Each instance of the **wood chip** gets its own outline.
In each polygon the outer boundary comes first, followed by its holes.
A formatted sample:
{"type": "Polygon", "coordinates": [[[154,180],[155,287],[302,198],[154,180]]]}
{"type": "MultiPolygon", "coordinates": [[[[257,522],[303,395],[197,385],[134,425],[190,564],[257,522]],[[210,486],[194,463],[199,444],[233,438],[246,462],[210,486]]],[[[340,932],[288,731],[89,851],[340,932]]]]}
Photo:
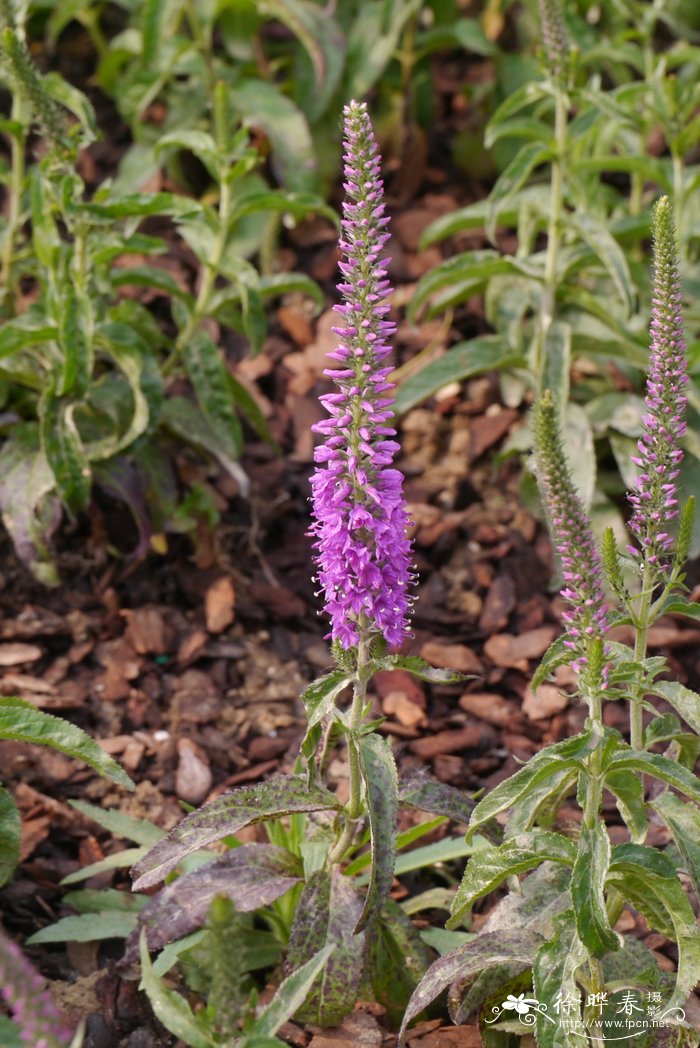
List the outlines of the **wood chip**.
{"type": "Polygon", "coordinates": [[[314,1034],[308,1048],[381,1048],[383,1037],[381,1029],[373,1016],[364,1011],[355,1011],[344,1020],[343,1024],[339,1027],[321,1030],[312,1026],[314,1034]]]}
{"type": "Polygon", "coordinates": [[[522,723],[522,717],[520,711],[514,702],[510,701],[495,693],[476,692],[462,695],[459,700],[460,707],[477,719],[501,728],[513,728],[522,723]]]}
{"type": "Polygon", "coordinates": [[[482,454],[504,437],[519,416],[518,412],[513,409],[503,408],[492,414],[485,414],[473,420],[470,429],[470,438],[469,457],[472,462],[478,459],[482,454]]]}
{"type": "Polygon", "coordinates": [[[427,1034],[426,1036],[410,1040],[411,1048],[482,1048],[483,1043],[478,1028],[474,1026],[459,1026],[455,1027],[444,1027],[427,1034]]]}
{"type": "Polygon", "coordinates": [[[25,674],[15,673],[10,673],[3,676],[0,680],[0,691],[6,694],[13,691],[20,692],[30,692],[37,695],[56,695],[56,689],[53,685],[42,679],[25,674]]]}
{"type": "Polygon", "coordinates": [[[412,742],[408,745],[411,751],[424,759],[429,759],[439,754],[459,753],[463,750],[472,750],[482,748],[483,740],[483,731],[478,725],[470,725],[460,729],[443,731],[412,742]]]}
{"type": "Polygon", "coordinates": [[[127,621],[126,635],[139,655],[163,655],[170,651],[173,638],[173,630],[166,621],[163,610],[156,606],[144,606],[135,610],[124,609],[121,613],[127,621]]]}
{"type": "Polygon", "coordinates": [[[206,754],[189,739],[180,738],[177,745],[178,755],[175,790],[177,797],[193,805],[199,805],[208,794],[212,786],[213,778],[206,754]]]}
{"type": "Polygon", "coordinates": [[[522,709],[528,718],[533,721],[546,720],[565,709],[569,704],[570,696],[554,684],[550,683],[544,683],[534,693],[528,685],[525,691],[522,709]]]}
{"type": "Polygon", "coordinates": [[[511,613],[514,609],[516,604],[515,586],[512,578],[508,575],[499,575],[488,591],[479,621],[479,628],[486,633],[494,633],[505,628],[511,613]]]}
{"type": "Polygon", "coordinates": [[[19,642],[8,643],[0,644],[0,666],[10,667],[36,661],[42,657],[43,653],[42,649],[36,645],[19,642]]]}
{"type": "Polygon", "coordinates": [[[189,665],[197,659],[202,653],[208,642],[208,633],[203,628],[196,628],[182,639],[177,653],[176,660],[179,665],[183,667],[189,665]]]}
{"type": "Polygon", "coordinates": [[[235,592],[232,580],[227,576],[221,576],[208,587],[205,597],[205,614],[207,630],[211,633],[218,634],[224,631],[234,621],[235,592]]]}
{"type": "Polygon", "coordinates": [[[400,725],[410,728],[427,725],[427,719],[421,707],[414,702],[402,691],[392,691],[382,699],[382,710],[385,715],[394,717],[400,725]]]}
{"type": "Polygon", "coordinates": [[[461,644],[445,644],[438,641],[428,641],[421,647],[420,656],[435,667],[448,669],[464,673],[478,673],[482,670],[482,666],[478,658],[471,648],[461,644]]]}
{"type": "Polygon", "coordinates": [[[518,636],[504,633],[494,635],[487,640],[484,646],[484,652],[495,665],[504,668],[514,668],[527,672],[529,665],[529,660],[539,658],[546,650],[554,638],[556,631],[555,627],[545,626],[524,633],[518,636]]]}
{"type": "Polygon", "coordinates": [[[374,688],[382,699],[393,692],[400,692],[421,709],[425,710],[427,706],[425,694],[422,683],[407,671],[400,669],[380,671],[374,675],[372,682],[374,688]]]}

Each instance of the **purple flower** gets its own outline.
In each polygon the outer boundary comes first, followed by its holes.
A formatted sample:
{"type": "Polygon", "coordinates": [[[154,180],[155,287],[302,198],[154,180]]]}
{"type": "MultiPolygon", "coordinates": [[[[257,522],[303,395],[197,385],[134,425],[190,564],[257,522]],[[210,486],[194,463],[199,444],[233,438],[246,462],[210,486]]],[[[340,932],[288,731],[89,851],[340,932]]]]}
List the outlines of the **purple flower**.
{"type": "MultiPolygon", "coordinates": [[[[564,586],[560,592],[566,606],[562,616],[566,632],[565,646],[577,656],[571,663],[579,673],[586,673],[592,643],[603,636],[607,628],[607,606],[602,586],[602,563],[592,534],[590,522],[574,487],[560,438],[556,407],[551,391],[546,390],[536,404],[533,415],[537,477],[555,550],[559,559],[564,586]]],[[[604,665],[598,687],[605,687],[608,668],[604,665]]]]}
{"type": "Polygon", "coordinates": [[[656,569],[657,577],[667,573],[669,563],[665,558],[673,543],[667,524],[678,516],[677,480],[683,453],[679,444],[687,429],[684,417],[686,402],[684,391],[688,381],[677,252],[672,208],[667,197],[663,197],[656,206],[654,217],[654,275],[652,295],[651,346],[646,395],[646,410],[642,418],[644,432],[638,444],[639,455],[632,460],[640,469],[634,492],[627,494],[633,511],[629,526],[640,547],[629,546],[630,553],[656,569]]]}
{"type": "Polygon", "coordinates": [[[340,246],[344,259],[338,264],[343,278],[338,286],[344,301],[335,307],[342,323],[333,329],[341,342],[329,355],[335,366],[324,371],[339,389],[320,398],[330,416],[312,427],[325,438],[314,454],[317,467],[311,479],[314,522],[309,530],[316,540],[318,576],[331,622],[331,637],[347,650],[370,632],[381,633],[390,645],[399,645],[407,634],[412,576],[402,474],[391,466],[398,447],[392,425],[391,366],[384,366],[396,326],[388,319],[391,288],[386,276],[387,259],[382,256],[390,236],[386,229],[379,153],[365,104],[352,101],[345,109],[345,199],[340,246]]]}
{"type": "Polygon", "coordinates": [[[27,1048],[64,1048],[71,1043],[71,1035],[62,1016],[45,986],[45,980],[36,972],[15,943],[0,932],[0,991],[20,1031],[20,1035],[27,1048]]]}

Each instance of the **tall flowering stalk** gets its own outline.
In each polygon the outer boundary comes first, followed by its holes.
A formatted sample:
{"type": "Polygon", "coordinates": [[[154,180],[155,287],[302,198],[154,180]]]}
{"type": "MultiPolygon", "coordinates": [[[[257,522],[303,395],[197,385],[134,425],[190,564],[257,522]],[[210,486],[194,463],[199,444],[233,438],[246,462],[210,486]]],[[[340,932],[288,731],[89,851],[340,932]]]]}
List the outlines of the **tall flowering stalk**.
{"type": "Polygon", "coordinates": [[[14,942],[0,932],[0,991],[19,1029],[22,1041],[29,1048],[64,1048],[71,1044],[71,1034],[51,995],[45,987],[45,981],[31,965],[14,942]]]}
{"type": "MultiPolygon", "coordinates": [[[[678,255],[673,210],[668,198],[663,196],[656,206],[653,222],[653,270],[651,342],[642,436],[638,443],[638,454],[633,460],[640,470],[633,492],[627,494],[633,512],[628,525],[637,544],[628,546],[628,551],[637,561],[641,578],[641,590],[630,609],[635,627],[635,660],[641,662],[647,654],[648,631],[668,592],[676,583],[685,558],[692,521],[693,501],[689,501],[681,519],[675,555],[671,553],[674,541],[668,525],[679,516],[677,482],[683,454],[680,442],[686,431],[685,417],[687,376],[686,342],[684,337],[678,255]],[[653,606],[651,601],[659,587],[662,593],[653,606]]],[[[637,688],[630,709],[630,734],[633,747],[641,750],[643,743],[642,705],[643,689],[637,688]]]]}
{"type": "Polygon", "coordinates": [[[345,108],[345,200],[340,245],[344,258],[339,264],[343,279],[338,285],[344,303],[334,306],[344,322],[333,329],[341,342],[329,356],[339,365],[325,371],[339,389],[320,398],[330,416],[313,427],[325,440],[315,451],[316,470],[311,480],[318,574],[331,624],[331,638],[347,650],[378,633],[391,645],[399,645],[407,633],[411,582],[410,543],[406,536],[407,518],[400,472],[390,467],[398,447],[391,422],[393,401],[386,362],[395,325],[388,317],[390,288],[383,253],[389,237],[380,172],[381,161],[365,104],[352,102],[345,108]]]}
{"type": "Polygon", "coordinates": [[[315,451],[316,470],[311,480],[315,542],[318,577],[331,623],[330,637],[339,648],[352,651],[354,696],[347,724],[349,795],[343,826],[329,856],[330,866],[340,861],[347,851],[363,808],[362,772],[358,736],[365,712],[372,640],[382,638],[390,645],[399,645],[408,631],[412,576],[402,476],[391,464],[399,446],[394,439],[390,368],[386,363],[395,326],[389,318],[391,286],[387,278],[385,247],[389,237],[380,173],[381,159],[365,104],[352,101],[344,110],[345,190],[340,248],[344,259],[338,264],[343,278],[337,287],[344,301],[335,307],[343,322],[333,329],[340,341],[330,356],[335,365],[324,373],[335,382],[338,390],[321,398],[330,417],[314,426],[325,440],[315,451]]]}
{"type": "Polygon", "coordinates": [[[589,519],[573,484],[560,437],[556,405],[551,391],[547,390],[540,397],[534,409],[533,421],[537,477],[564,583],[561,594],[566,606],[562,616],[566,632],[565,646],[575,654],[573,665],[579,675],[582,692],[593,699],[606,688],[606,671],[598,656],[590,658],[595,645],[599,644],[607,628],[607,606],[602,586],[602,564],[592,533],[589,519]]]}

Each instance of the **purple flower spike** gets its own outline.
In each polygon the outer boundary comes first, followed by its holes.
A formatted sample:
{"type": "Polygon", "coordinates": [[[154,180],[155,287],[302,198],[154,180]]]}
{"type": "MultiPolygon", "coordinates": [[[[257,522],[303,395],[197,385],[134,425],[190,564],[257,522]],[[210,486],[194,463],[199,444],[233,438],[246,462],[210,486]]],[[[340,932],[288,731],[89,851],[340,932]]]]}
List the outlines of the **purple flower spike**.
{"type": "MultiPolygon", "coordinates": [[[[559,433],[556,405],[551,391],[546,390],[536,404],[533,414],[537,476],[553,542],[560,563],[563,585],[561,592],[566,608],[562,615],[566,633],[565,646],[575,655],[572,664],[580,676],[586,676],[592,642],[602,637],[607,629],[607,607],[602,586],[602,566],[588,517],[575,489],[566,460],[559,433]]],[[[599,667],[601,680],[588,681],[588,685],[602,690],[606,687],[608,666],[599,667]]]]}
{"type": "Polygon", "coordinates": [[[330,416],[312,427],[325,438],[314,454],[317,467],[311,479],[314,522],[309,530],[316,540],[318,576],[331,622],[331,637],[347,650],[372,632],[381,634],[391,646],[400,644],[407,634],[412,576],[402,473],[390,467],[399,445],[394,441],[392,384],[386,379],[393,368],[383,365],[391,351],[389,341],[396,327],[388,318],[391,289],[386,273],[385,245],[389,239],[380,171],[381,160],[365,104],[352,101],[345,109],[345,198],[340,247],[344,257],[339,266],[343,280],[337,285],[344,303],[335,307],[342,323],[333,329],[341,342],[329,356],[335,365],[324,372],[340,390],[320,398],[330,416]]]}
{"type": "Polygon", "coordinates": [[[45,981],[31,965],[16,944],[0,932],[0,992],[12,1013],[13,1018],[19,1028],[22,1041],[29,1048],[67,1048],[72,1037],[52,997],[45,987],[45,981]]]}
{"type": "Polygon", "coordinates": [[[651,346],[646,395],[646,411],[642,418],[644,433],[638,444],[639,455],[633,459],[640,471],[636,481],[636,490],[627,496],[633,510],[629,526],[640,547],[629,546],[629,552],[654,568],[657,579],[669,571],[668,553],[674,541],[668,530],[668,523],[678,516],[677,480],[683,453],[679,444],[686,431],[685,415],[687,375],[686,345],[684,338],[677,250],[672,207],[667,197],[663,197],[656,206],[654,217],[654,276],[652,297],[651,346]]]}

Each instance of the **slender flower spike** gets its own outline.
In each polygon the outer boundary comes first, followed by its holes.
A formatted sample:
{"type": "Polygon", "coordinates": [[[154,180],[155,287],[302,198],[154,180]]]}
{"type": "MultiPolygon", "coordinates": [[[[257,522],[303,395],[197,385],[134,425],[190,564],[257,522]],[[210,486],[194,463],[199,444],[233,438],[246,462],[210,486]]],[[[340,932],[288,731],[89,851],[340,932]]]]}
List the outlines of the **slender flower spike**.
{"type": "Polygon", "coordinates": [[[22,1042],[27,1048],[66,1048],[71,1042],[71,1035],[42,978],[29,963],[15,943],[0,932],[0,991],[19,1028],[22,1042]]]}
{"type": "Polygon", "coordinates": [[[317,467],[311,479],[314,522],[310,530],[315,542],[318,576],[331,622],[331,637],[347,650],[371,634],[381,634],[390,645],[399,645],[407,634],[412,575],[402,474],[391,466],[399,445],[394,439],[392,386],[387,377],[392,369],[386,363],[395,326],[388,318],[390,307],[387,300],[392,291],[386,276],[385,246],[389,238],[380,171],[381,161],[365,103],[350,102],[344,112],[346,198],[339,245],[344,258],[339,264],[342,277],[338,287],[344,301],[335,307],[342,323],[333,329],[340,343],[329,355],[335,365],[324,372],[339,389],[320,398],[330,416],[312,427],[325,438],[314,454],[317,467]]]}
{"type": "MultiPolygon", "coordinates": [[[[537,476],[553,542],[561,567],[563,586],[560,593],[567,607],[562,615],[566,632],[565,646],[577,656],[572,663],[581,676],[585,676],[593,646],[599,643],[607,628],[607,607],[602,586],[602,566],[587,515],[577,493],[568,467],[559,432],[556,406],[551,391],[546,390],[536,404],[533,414],[537,476]]],[[[597,660],[596,681],[587,681],[588,689],[604,689],[608,669],[597,660]]]]}
{"type": "Polygon", "coordinates": [[[674,542],[667,529],[669,522],[678,517],[677,480],[683,453],[679,444],[686,431],[685,415],[687,375],[686,345],[684,337],[677,249],[672,206],[666,196],[656,206],[653,225],[654,273],[652,296],[651,347],[646,393],[646,410],[642,418],[644,432],[638,444],[638,455],[632,459],[640,469],[634,492],[627,494],[633,511],[629,526],[640,547],[629,546],[629,552],[653,568],[658,579],[669,571],[668,552],[674,542]]]}
{"type": "Polygon", "coordinates": [[[567,57],[570,47],[561,7],[561,0],[538,0],[538,6],[541,26],[542,40],[549,68],[552,75],[556,80],[562,80],[566,70],[567,57]]]}

